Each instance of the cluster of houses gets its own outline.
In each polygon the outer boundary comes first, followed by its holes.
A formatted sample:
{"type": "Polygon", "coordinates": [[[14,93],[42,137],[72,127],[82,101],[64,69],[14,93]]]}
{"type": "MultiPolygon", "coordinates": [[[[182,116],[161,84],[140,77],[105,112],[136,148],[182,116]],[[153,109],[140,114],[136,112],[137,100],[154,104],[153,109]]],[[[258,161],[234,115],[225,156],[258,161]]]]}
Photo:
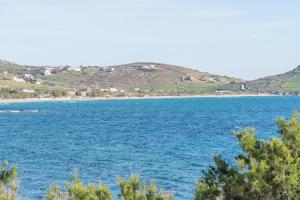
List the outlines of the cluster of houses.
{"type": "Polygon", "coordinates": [[[45,76],[49,76],[53,74],[51,73],[55,70],[60,69],[62,71],[70,71],[81,72],[83,67],[84,66],[64,66],[62,67],[47,67],[43,68],[42,74],[45,76]]]}
{"type": "Polygon", "coordinates": [[[51,67],[47,67],[43,68],[43,74],[44,76],[48,76],[52,75],[54,71],[66,72],[67,71],[72,72],[70,71],[77,72],[83,72],[86,68],[91,67],[96,67],[100,69],[100,70],[104,70],[109,73],[114,71],[116,70],[112,67],[107,67],[107,68],[96,66],[82,65],[78,66],[74,65],[73,66],[69,65],[65,66],[51,67]]]}
{"type": "Polygon", "coordinates": [[[218,79],[214,77],[206,76],[201,77],[203,78],[195,78],[191,76],[182,76],[181,78],[181,82],[197,81],[204,81],[210,83],[214,83],[218,81],[218,79]]]}
{"type": "MultiPolygon", "coordinates": [[[[40,75],[47,77],[45,76],[51,76],[55,70],[60,69],[62,71],[70,71],[81,72],[83,67],[86,67],[84,66],[66,66],[62,67],[43,67],[40,75]]],[[[37,81],[35,76],[32,74],[25,74],[21,77],[13,77],[13,81],[16,82],[22,83],[29,82],[39,84],[41,83],[37,81]]],[[[6,73],[8,72],[4,72],[4,74],[6,73]]]]}
{"type": "Polygon", "coordinates": [[[13,81],[19,83],[25,83],[27,82],[36,84],[40,85],[42,83],[40,82],[36,79],[34,75],[30,74],[25,74],[21,77],[13,77],[13,81]]]}
{"type": "Polygon", "coordinates": [[[152,71],[156,69],[156,66],[153,64],[140,64],[142,65],[138,65],[134,66],[136,67],[140,70],[145,71],[152,71]]]}
{"type": "Polygon", "coordinates": [[[116,88],[112,87],[113,88],[100,89],[101,92],[114,92],[112,93],[116,92],[120,92],[122,93],[126,92],[122,89],[120,90],[116,88]]]}
{"type": "Polygon", "coordinates": [[[272,92],[273,95],[284,96],[292,95],[293,96],[300,96],[300,92],[287,92],[289,91],[284,92],[276,91],[277,92],[272,92]]]}

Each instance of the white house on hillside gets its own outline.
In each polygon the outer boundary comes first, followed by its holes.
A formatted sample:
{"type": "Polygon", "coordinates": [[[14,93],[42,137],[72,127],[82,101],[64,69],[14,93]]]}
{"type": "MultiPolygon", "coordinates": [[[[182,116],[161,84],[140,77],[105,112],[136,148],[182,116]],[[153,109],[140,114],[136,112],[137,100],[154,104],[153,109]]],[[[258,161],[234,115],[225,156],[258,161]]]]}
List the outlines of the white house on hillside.
{"type": "Polygon", "coordinates": [[[34,79],[34,76],[31,74],[24,74],[24,80],[30,81],[34,79]]]}
{"type": "Polygon", "coordinates": [[[154,64],[150,64],[148,65],[139,65],[138,67],[142,70],[154,70],[156,68],[154,64]]]}
{"type": "Polygon", "coordinates": [[[44,68],[43,70],[43,74],[44,76],[48,76],[52,75],[51,70],[50,68],[44,68]]]}
{"type": "Polygon", "coordinates": [[[242,90],[246,90],[246,88],[247,88],[245,83],[241,83],[240,86],[241,91],[242,90]]]}
{"type": "Polygon", "coordinates": [[[24,79],[16,77],[13,77],[13,81],[15,82],[24,83],[26,82],[24,79]]]}
{"type": "Polygon", "coordinates": [[[72,71],[81,72],[81,66],[68,66],[67,71],[72,71]]]}
{"type": "Polygon", "coordinates": [[[116,88],[109,88],[109,91],[112,92],[118,92],[118,89],[116,88]]]}
{"type": "Polygon", "coordinates": [[[35,90],[27,89],[23,89],[22,92],[25,93],[35,93],[35,90]]]}

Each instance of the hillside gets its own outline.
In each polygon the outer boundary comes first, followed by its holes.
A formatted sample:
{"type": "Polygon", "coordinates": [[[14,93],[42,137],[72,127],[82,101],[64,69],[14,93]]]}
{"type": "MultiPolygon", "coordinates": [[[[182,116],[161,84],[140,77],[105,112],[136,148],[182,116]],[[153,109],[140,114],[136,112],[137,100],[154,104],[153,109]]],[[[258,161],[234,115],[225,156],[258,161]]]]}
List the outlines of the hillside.
{"type": "Polygon", "coordinates": [[[11,62],[0,60],[0,86],[2,97],[32,97],[71,96],[111,96],[172,95],[184,95],[237,93],[246,91],[241,90],[241,80],[224,76],[214,75],[180,66],[158,63],[147,63],[143,62],[120,65],[100,67],[101,66],[61,66],[57,67],[49,66],[35,66],[19,65],[11,62]]]}
{"type": "Polygon", "coordinates": [[[219,95],[228,94],[255,94],[259,93],[283,95],[292,94],[290,95],[300,95],[300,66],[286,73],[257,79],[252,81],[245,81],[238,79],[225,76],[214,75],[185,67],[159,63],[150,63],[142,62],[110,66],[59,66],[39,66],[19,65],[15,63],[3,60],[0,60],[0,98],[7,98],[44,97],[77,96],[87,96],[91,97],[106,96],[164,96],[169,95],[173,96],[188,95],[198,95],[215,94],[219,95]]]}
{"type": "Polygon", "coordinates": [[[254,90],[259,92],[263,92],[277,94],[296,94],[296,95],[300,94],[300,66],[299,66],[294,69],[288,72],[282,74],[261,78],[247,83],[247,87],[252,90],[254,90]]]}

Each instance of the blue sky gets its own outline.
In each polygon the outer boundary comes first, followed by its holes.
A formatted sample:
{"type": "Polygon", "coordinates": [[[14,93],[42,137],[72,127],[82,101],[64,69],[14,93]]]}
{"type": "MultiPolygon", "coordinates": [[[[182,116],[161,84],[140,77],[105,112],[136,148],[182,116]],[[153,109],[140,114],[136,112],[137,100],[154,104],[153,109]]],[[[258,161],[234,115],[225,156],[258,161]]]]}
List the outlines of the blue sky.
{"type": "Polygon", "coordinates": [[[22,64],[46,65],[77,64],[90,64],[105,65],[126,63],[138,61],[151,61],[182,65],[208,72],[213,73],[251,79],[267,75],[284,72],[293,68],[300,64],[299,48],[300,44],[300,1],[296,0],[253,0],[249,1],[243,0],[209,0],[205,1],[199,0],[43,0],[0,0],[0,58],[7,59],[22,64]]]}

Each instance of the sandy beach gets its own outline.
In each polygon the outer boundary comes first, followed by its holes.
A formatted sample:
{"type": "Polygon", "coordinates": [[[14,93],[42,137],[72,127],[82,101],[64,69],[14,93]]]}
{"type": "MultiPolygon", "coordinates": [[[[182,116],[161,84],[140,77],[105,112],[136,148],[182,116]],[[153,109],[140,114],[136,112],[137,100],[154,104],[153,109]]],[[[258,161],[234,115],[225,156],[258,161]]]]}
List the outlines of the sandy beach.
{"type": "Polygon", "coordinates": [[[69,101],[89,101],[110,100],[128,100],[133,99],[131,100],[146,99],[172,99],[193,98],[228,98],[249,97],[261,97],[270,96],[274,96],[276,95],[266,94],[233,94],[231,95],[195,95],[175,96],[141,96],[143,97],[136,96],[128,97],[130,96],[124,97],[96,97],[92,98],[88,97],[80,97],[76,98],[72,97],[52,98],[33,98],[13,99],[0,99],[0,103],[20,103],[41,102],[48,102],[69,101]]]}

